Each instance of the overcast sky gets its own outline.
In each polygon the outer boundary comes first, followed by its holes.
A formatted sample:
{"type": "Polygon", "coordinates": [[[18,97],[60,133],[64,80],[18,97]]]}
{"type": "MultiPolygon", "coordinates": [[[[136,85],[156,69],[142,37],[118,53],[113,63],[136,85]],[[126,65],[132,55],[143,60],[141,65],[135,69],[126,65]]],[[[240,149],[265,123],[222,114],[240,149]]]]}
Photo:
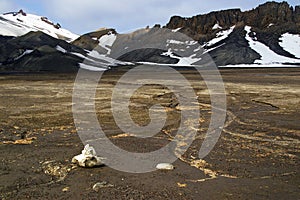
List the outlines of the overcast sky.
{"type": "MultiPolygon", "coordinates": [[[[185,17],[189,17],[199,14],[204,14],[213,11],[231,8],[240,8],[243,10],[249,10],[267,1],[259,0],[82,0],[50,0],[46,1],[42,0],[0,0],[0,13],[22,9],[26,12],[48,17],[52,21],[60,23],[65,28],[75,33],[80,34],[96,30],[101,27],[116,28],[117,31],[121,33],[130,31],[139,28],[146,27],[147,25],[152,26],[157,23],[164,25],[168,22],[171,16],[178,15],[185,17]]],[[[291,6],[300,5],[300,0],[289,0],[287,1],[291,6]]]]}

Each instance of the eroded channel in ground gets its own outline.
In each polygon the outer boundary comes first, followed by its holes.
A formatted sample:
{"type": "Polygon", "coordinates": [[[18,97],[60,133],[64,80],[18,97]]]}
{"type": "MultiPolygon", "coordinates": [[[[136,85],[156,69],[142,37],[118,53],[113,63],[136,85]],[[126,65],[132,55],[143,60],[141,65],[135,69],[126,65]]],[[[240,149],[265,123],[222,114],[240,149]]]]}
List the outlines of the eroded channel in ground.
{"type": "MultiPolygon", "coordinates": [[[[111,96],[113,88],[122,72],[108,72],[99,85],[95,99],[97,115],[103,129],[113,143],[126,150],[136,152],[148,152],[156,150],[164,146],[174,139],[178,126],[180,119],[180,114],[183,109],[200,109],[199,127],[189,127],[197,130],[196,139],[185,154],[175,164],[175,170],[170,172],[159,171],[143,174],[130,174],[113,170],[107,167],[88,169],[79,168],[71,164],[71,158],[82,150],[83,146],[77,134],[72,115],[72,94],[75,75],[46,75],[0,76],[0,151],[1,155],[0,176],[0,188],[1,198],[7,199],[20,198],[40,198],[44,196],[60,199],[74,197],[80,198],[139,199],[175,199],[266,198],[296,198],[300,191],[299,167],[300,145],[299,106],[300,102],[300,69],[253,69],[251,70],[221,70],[227,94],[227,118],[222,134],[213,151],[203,159],[198,159],[198,153],[210,122],[211,110],[209,95],[205,83],[192,70],[182,72],[191,82],[198,97],[197,103],[190,107],[181,107],[172,92],[166,87],[154,84],[145,86],[136,91],[132,97],[129,109],[133,121],[140,125],[146,125],[150,122],[148,109],[155,104],[161,104],[167,113],[167,121],[163,129],[153,137],[147,139],[137,138],[131,132],[122,132],[115,122],[111,112],[111,96]],[[111,187],[104,188],[97,192],[92,189],[93,184],[106,180],[111,187]]],[[[183,141],[178,141],[177,146],[182,147],[186,145],[183,141]]]]}

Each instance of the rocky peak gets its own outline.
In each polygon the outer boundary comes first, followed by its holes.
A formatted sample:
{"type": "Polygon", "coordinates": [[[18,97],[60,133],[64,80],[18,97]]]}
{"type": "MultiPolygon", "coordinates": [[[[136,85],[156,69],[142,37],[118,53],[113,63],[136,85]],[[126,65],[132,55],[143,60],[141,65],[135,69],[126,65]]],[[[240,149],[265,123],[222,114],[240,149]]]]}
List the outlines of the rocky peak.
{"type": "Polygon", "coordinates": [[[166,28],[173,29],[182,28],[180,31],[188,35],[194,39],[198,41],[204,39],[202,38],[210,39],[221,29],[227,29],[233,25],[240,26],[248,25],[256,29],[263,30],[268,29],[271,25],[284,26],[295,26],[295,24],[300,24],[300,6],[296,6],[295,9],[286,2],[279,3],[274,1],[263,4],[252,10],[243,12],[239,9],[232,9],[208,13],[209,14],[199,15],[188,18],[184,18],[179,16],[175,16],[171,18],[169,22],[166,26],[166,28]]]}
{"type": "Polygon", "coordinates": [[[292,23],[294,22],[293,17],[294,13],[293,8],[292,6],[291,8],[287,2],[277,3],[279,2],[268,2],[264,4],[263,4],[252,10],[244,12],[243,15],[243,21],[248,25],[258,28],[263,29],[269,26],[271,25],[269,24],[280,25],[286,23],[292,23]]]}
{"type": "Polygon", "coordinates": [[[192,36],[196,39],[200,39],[201,35],[210,34],[216,32],[217,29],[229,28],[230,26],[234,25],[240,21],[242,17],[242,13],[240,9],[232,9],[228,10],[225,10],[216,12],[212,12],[208,14],[203,15],[199,15],[189,18],[183,18],[179,16],[175,16],[171,18],[170,22],[166,25],[167,28],[172,29],[182,28],[182,32],[186,33],[187,35],[192,36]]]}
{"type": "Polygon", "coordinates": [[[294,17],[293,16],[295,23],[300,24],[300,6],[295,6],[294,17]]]}

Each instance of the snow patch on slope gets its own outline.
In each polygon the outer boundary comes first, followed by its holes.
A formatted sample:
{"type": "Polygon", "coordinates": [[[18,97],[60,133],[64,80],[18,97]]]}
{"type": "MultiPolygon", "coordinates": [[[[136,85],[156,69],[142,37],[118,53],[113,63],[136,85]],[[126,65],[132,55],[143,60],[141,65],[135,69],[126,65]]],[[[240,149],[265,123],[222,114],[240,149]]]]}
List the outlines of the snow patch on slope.
{"type": "Polygon", "coordinates": [[[284,33],[280,39],[282,41],[279,43],[281,47],[283,47],[284,50],[290,53],[295,56],[295,57],[300,58],[300,35],[291,34],[289,33],[284,33]]]}
{"type": "Polygon", "coordinates": [[[67,53],[67,50],[66,50],[60,46],[58,44],[56,47],[56,51],[57,50],[63,53],[67,53]]]}
{"type": "Polygon", "coordinates": [[[19,56],[13,59],[15,60],[15,61],[23,57],[24,56],[33,52],[33,50],[24,50],[26,51],[19,56]]]}
{"type": "Polygon", "coordinates": [[[79,67],[86,70],[93,71],[104,71],[108,69],[106,69],[97,67],[90,65],[85,64],[83,63],[79,63],[79,67]]]}
{"type": "Polygon", "coordinates": [[[286,64],[284,65],[280,63],[274,63],[272,64],[265,65],[257,64],[241,64],[233,65],[217,66],[220,68],[281,68],[283,67],[294,68],[292,67],[296,68],[300,66],[294,65],[286,65],[286,64]]]}
{"type": "Polygon", "coordinates": [[[171,49],[169,49],[168,52],[163,53],[160,55],[166,56],[170,56],[168,57],[174,58],[179,60],[179,62],[175,64],[172,65],[174,66],[191,66],[192,64],[197,62],[201,60],[201,58],[196,58],[196,54],[194,54],[188,57],[181,57],[174,55],[171,49]]]}
{"type": "Polygon", "coordinates": [[[216,35],[216,38],[213,39],[205,44],[205,46],[207,46],[208,47],[213,45],[227,38],[233,31],[235,27],[236,26],[232,26],[230,29],[218,32],[216,35]]]}
{"type": "Polygon", "coordinates": [[[99,40],[99,45],[108,51],[107,54],[110,54],[111,53],[111,49],[110,48],[114,43],[117,37],[115,34],[109,33],[110,34],[103,35],[99,40]]]}
{"type": "Polygon", "coordinates": [[[177,32],[181,30],[182,28],[181,26],[180,28],[174,29],[173,28],[172,32],[177,32]]]}
{"type": "Polygon", "coordinates": [[[133,64],[129,62],[125,62],[119,61],[115,59],[111,58],[104,54],[100,54],[98,51],[94,50],[90,51],[88,51],[86,55],[83,55],[79,53],[73,52],[72,53],[72,54],[84,59],[84,61],[83,63],[79,63],[80,68],[81,68],[92,71],[103,71],[111,68],[111,66],[124,65],[133,65],[133,64]]]}
{"type": "Polygon", "coordinates": [[[277,54],[264,44],[250,37],[251,29],[251,27],[249,26],[245,26],[245,31],[247,32],[246,36],[246,40],[247,40],[251,48],[255,51],[260,55],[261,55],[261,58],[257,60],[255,60],[254,64],[262,64],[267,65],[279,63],[300,63],[300,60],[296,59],[294,59],[283,56],[277,54]]]}
{"type": "Polygon", "coordinates": [[[221,29],[223,28],[218,24],[220,23],[216,23],[212,28],[212,30],[221,29]]]}

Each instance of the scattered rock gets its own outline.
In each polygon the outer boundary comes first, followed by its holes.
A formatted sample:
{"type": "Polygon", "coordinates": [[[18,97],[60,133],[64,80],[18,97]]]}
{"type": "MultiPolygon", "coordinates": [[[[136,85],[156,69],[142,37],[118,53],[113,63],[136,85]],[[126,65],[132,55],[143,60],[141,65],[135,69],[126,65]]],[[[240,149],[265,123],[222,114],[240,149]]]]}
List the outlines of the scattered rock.
{"type": "Polygon", "coordinates": [[[193,160],[190,164],[190,165],[199,169],[205,173],[203,174],[210,176],[212,178],[216,178],[218,174],[217,172],[212,170],[207,167],[211,166],[204,160],[200,159],[201,160],[193,160]]]}
{"type": "Polygon", "coordinates": [[[64,192],[68,192],[70,189],[70,187],[66,187],[61,190],[64,192]]]}
{"type": "Polygon", "coordinates": [[[187,184],[183,183],[183,184],[178,182],[177,185],[179,188],[183,188],[187,187],[187,184]]]}
{"type": "Polygon", "coordinates": [[[156,168],[156,169],[163,170],[174,170],[174,166],[172,164],[168,163],[161,163],[157,165],[156,168]]]}
{"type": "Polygon", "coordinates": [[[53,177],[55,181],[53,182],[58,182],[63,181],[66,177],[69,171],[70,172],[72,168],[73,167],[69,165],[65,165],[59,162],[55,161],[47,161],[43,163],[42,164],[42,168],[45,174],[46,174],[53,177]]]}
{"type": "Polygon", "coordinates": [[[32,142],[38,139],[35,137],[31,137],[29,138],[21,139],[13,141],[6,141],[0,142],[1,145],[1,143],[3,144],[7,144],[22,145],[28,145],[34,143],[32,142]]]}
{"type": "Polygon", "coordinates": [[[100,182],[93,185],[93,190],[97,192],[101,190],[100,189],[104,188],[113,187],[114,187],[114,185],[107,183],[109,182],[104,181],[102,182],[100,182]]]}
{"type": "Polygon", "coordinates": [[[198,160],[194,160],[189,164],[192,164],[190,165],[199,169],[203,169],[207,167],[209,164],[204,160],[200,159],[198,160]]]}
{"type": "Polygon", "coordinates": [[[122,138],[131,137],[135,137],[135,135],[133,134],[127,133],[123,133],[125,134],[121,134],[114,136],[110,137],[114,139],[122,138]]]}
{"type": "Polygon", "coordinates": [[[72,163],[77,164],[81,167],[90,168],[104,165],[103,160],[105,159],[101,157],[97,157],[95,149],[88,144],[87,144],[82,151],[82,153],[81,154],[76,156],[72,158],[72,163]]]}

